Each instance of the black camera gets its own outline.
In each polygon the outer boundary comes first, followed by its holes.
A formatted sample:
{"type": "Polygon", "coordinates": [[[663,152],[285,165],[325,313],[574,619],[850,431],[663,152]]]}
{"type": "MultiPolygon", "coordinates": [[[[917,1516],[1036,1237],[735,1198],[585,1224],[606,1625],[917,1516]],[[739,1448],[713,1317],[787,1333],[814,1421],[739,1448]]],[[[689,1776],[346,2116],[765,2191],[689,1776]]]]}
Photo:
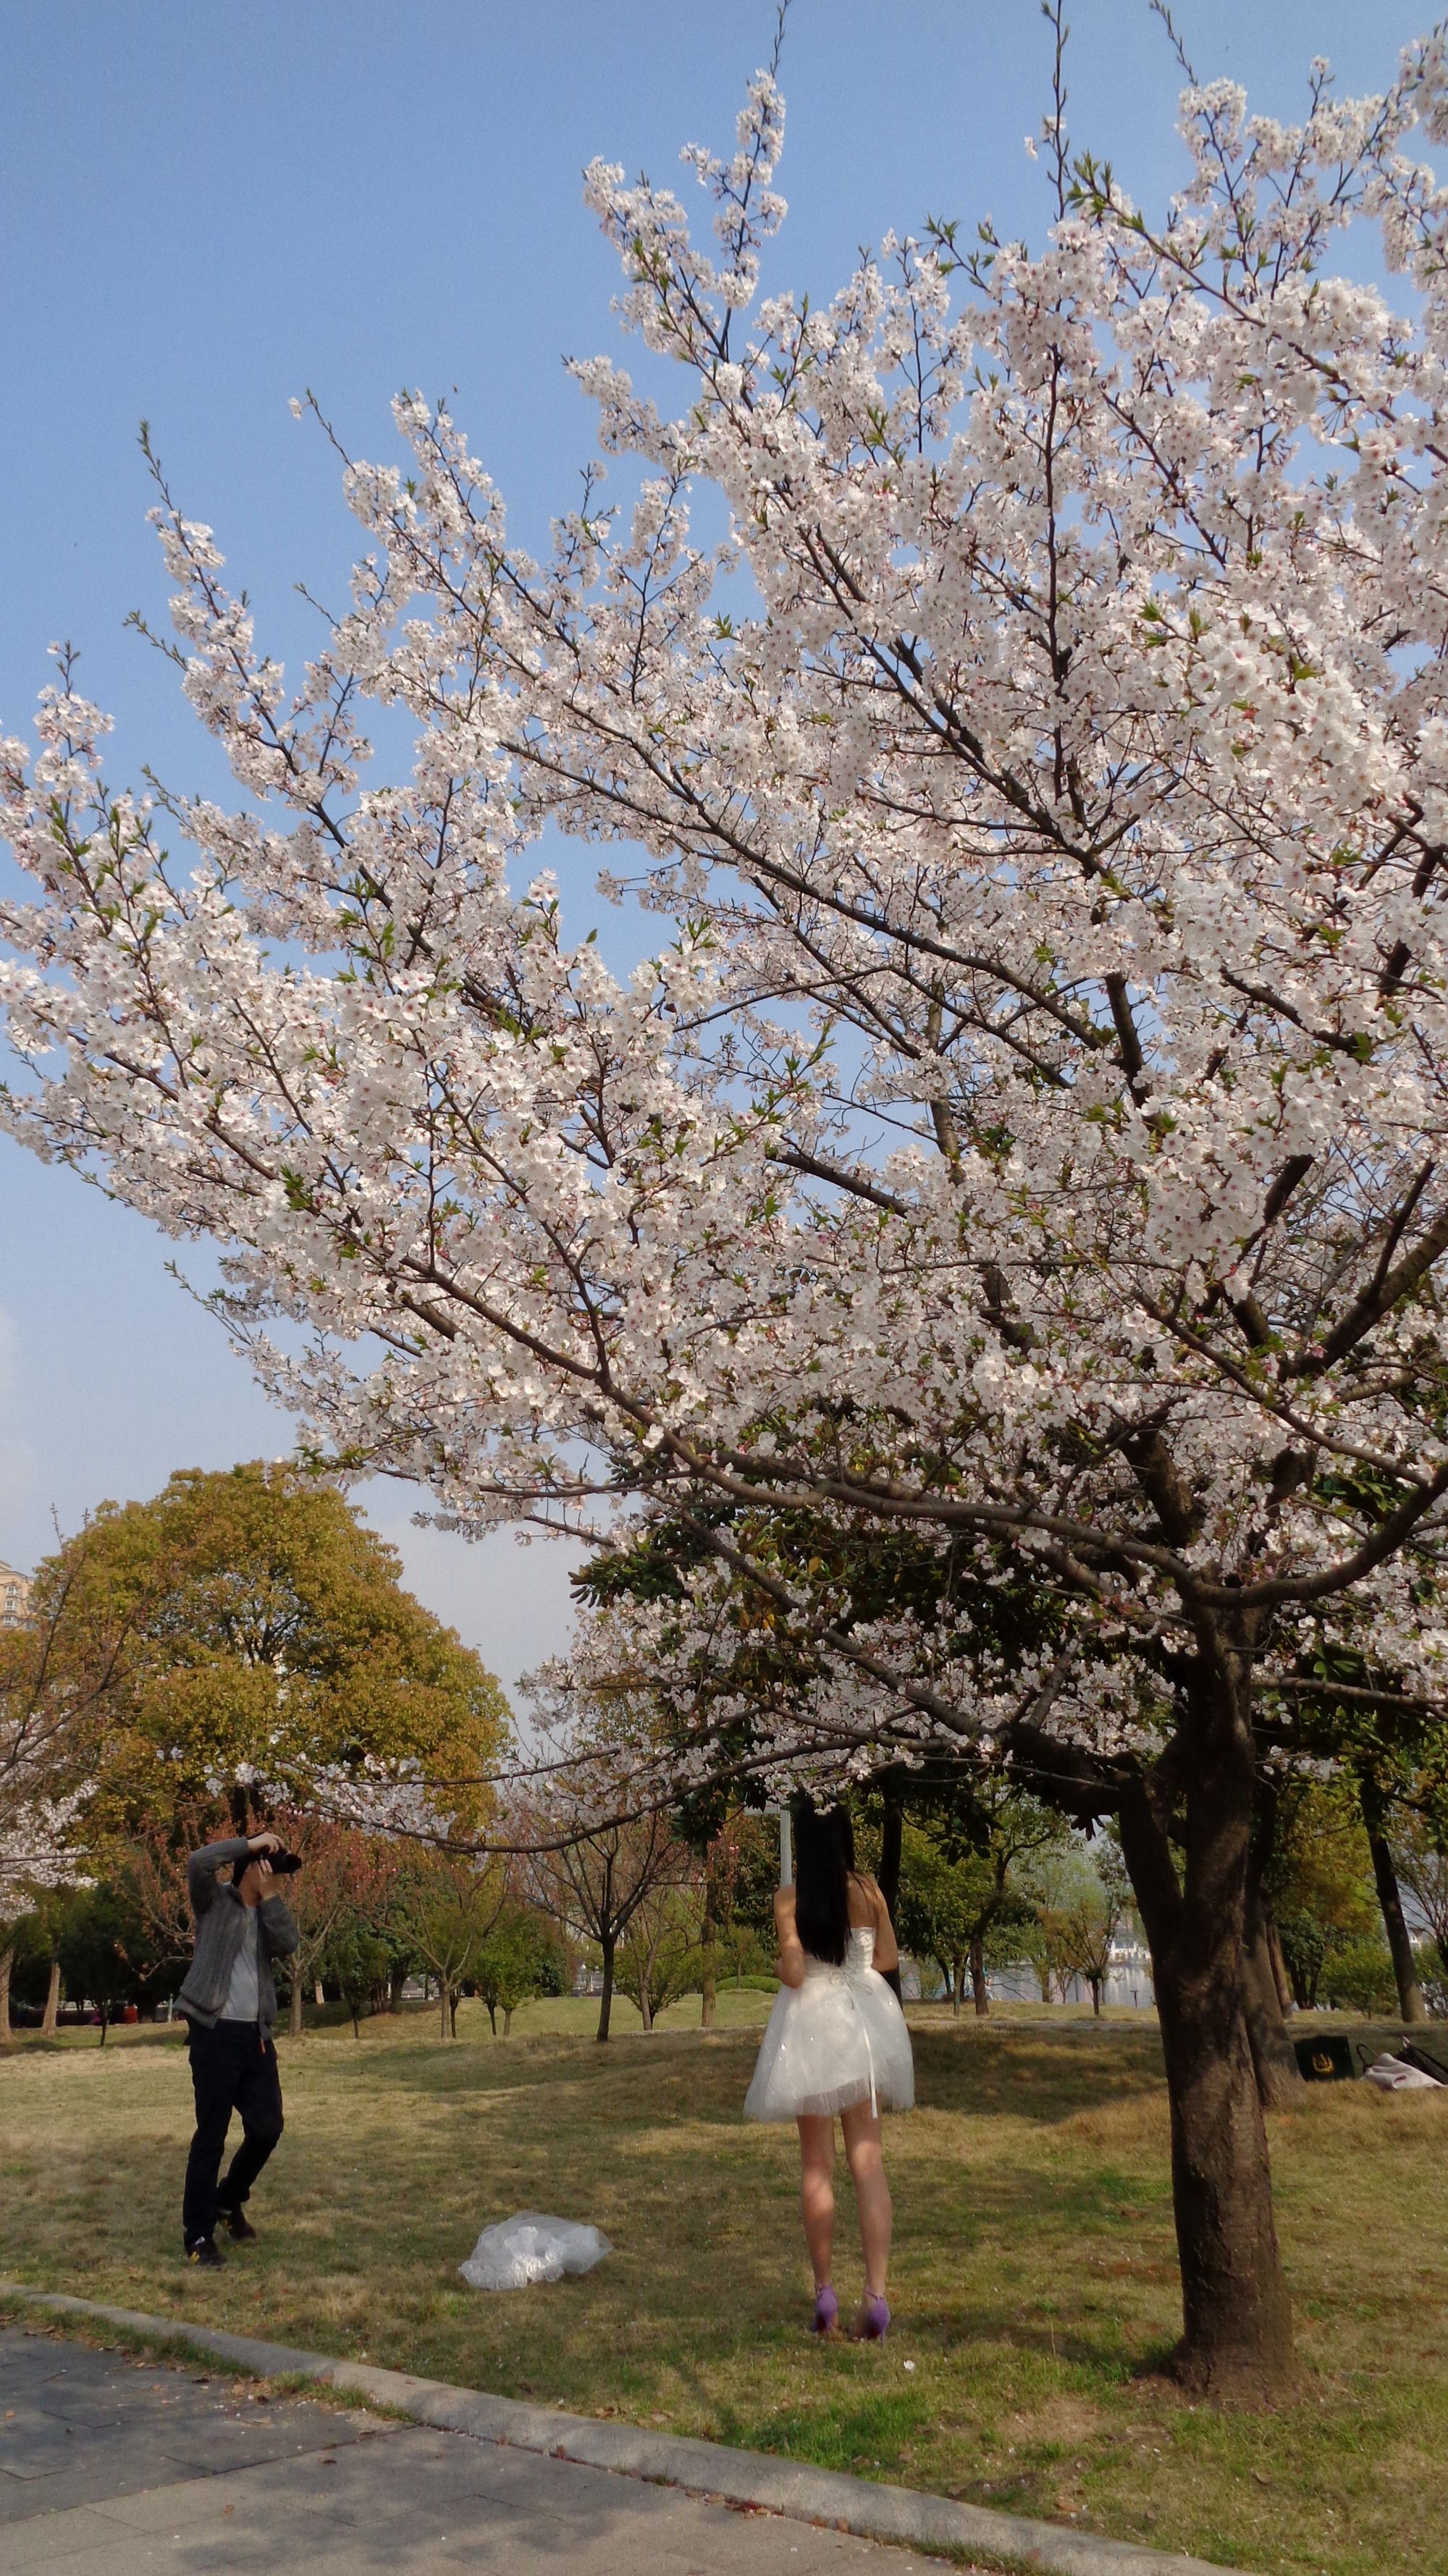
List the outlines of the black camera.
{"type": "Polygon", "coordinates": [[[281,1849],[268,1852],[252,1852],[234,1865],[233,1877],[238,1884],[253,1861],[265,1862],[274,1876],[289,1876],[298,1872],[303,1865],[300,1855],[281,1849]]]}

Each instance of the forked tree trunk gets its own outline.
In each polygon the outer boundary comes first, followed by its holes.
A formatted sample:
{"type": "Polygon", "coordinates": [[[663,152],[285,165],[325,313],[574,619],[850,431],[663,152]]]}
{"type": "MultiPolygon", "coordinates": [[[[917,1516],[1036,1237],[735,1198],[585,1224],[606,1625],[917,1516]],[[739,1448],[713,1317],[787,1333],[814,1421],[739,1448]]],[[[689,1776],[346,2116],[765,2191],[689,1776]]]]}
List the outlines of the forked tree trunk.
{"type": "Polygon", "coordinates": [[[58,2015],[62,1994],[62,1978],[59,1960],[53,1958],[50,1963],[48,1987],[41,2028],[41,2038],[52,2040],[56,2039],[58,2028],[58,2015]]]}
{"type": "Polygon", "coordinates": [[[1287,2031],[1271,1944],[1271,1913],[1264,1878],[1271,1856],[1276,1826],[1276,1794],[1272,1789],[1260,1786],[1250,1841],[1245,1891],[1242,1962],[1243,2004],[1259,2099],[1265,2109],[1285,2108],[1305,2095],[1306,2086],[1287,2031]]]}
{"type": "Polygon", "coordinates": [[[1184,2332],[1171,2366],[1193,2393],[1231,2404],[1265,2404],[1287,2392],[1295,2376],[1291,2308],[1275,2231],[1267,2141],[1247,2025],[1243,1970],[1247,1869],[1254,1785],[1249,1658],[1209,1634],[1204,1638],[1182,1727],[1184,1877],[1178,1880],[1165,1813],[1146,1784],[1123,1801],[1120,1813],[1122,1844],[1151,1951],[1170,2102],[1174,2212],[1182,2280],[1184,2332]]]}
{"type": "Polygon", "coordinates": [[[990,2009],[983,1952],[983,1939],[977,1935],[970,1944],[969,1965],[974,2010],[976,2017],[987,2017],[990,2009]]]}
{"type": "Polygon", "coordinates": [[[1405,1916],[1395,1867],[1385,1831],[1385,1804],[1370,1773],[1365,1768],[1359,1775],[1361,1804],[1373,1867],[1375,1883],[1391,1957],[1402,2019],[1409,2024],[1427,2021],[1427,2009],[1418,1978],[1412,1942],[1405,1916]]]}
{"type": "Polygon", "coordinates": [[[612,1940],[603,1940],[600,1945],[602,1953],[603,1982],[600,2000],[600,2010],[596,2038],[599,2043],[608,2042],[614,1987],[614,1976],[616,1943],[612,1940]]]}

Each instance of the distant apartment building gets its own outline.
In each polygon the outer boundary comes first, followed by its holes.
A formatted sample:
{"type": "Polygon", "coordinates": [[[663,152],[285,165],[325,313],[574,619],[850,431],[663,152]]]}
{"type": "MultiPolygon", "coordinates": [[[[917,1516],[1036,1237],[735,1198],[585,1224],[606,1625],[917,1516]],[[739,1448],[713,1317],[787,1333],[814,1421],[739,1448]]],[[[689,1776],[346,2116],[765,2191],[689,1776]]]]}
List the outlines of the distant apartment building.
{"type": "Polygon", "coordinates": [[[28,1611],[31,1589],[31,1579],[0,1561],[0,1625],[13,1626],[23,1623],[28,1611]]]}

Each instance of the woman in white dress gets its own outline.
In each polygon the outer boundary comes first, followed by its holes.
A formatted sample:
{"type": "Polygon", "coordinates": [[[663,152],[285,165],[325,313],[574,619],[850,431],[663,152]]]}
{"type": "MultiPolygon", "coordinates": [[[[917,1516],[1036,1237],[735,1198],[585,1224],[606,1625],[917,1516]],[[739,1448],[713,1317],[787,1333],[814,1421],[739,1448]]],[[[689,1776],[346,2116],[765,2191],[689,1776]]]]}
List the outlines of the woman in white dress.
{"type": "Polygon", "coordinates": [[[842,1805],[819,1814],[803,1799],[795,1807],[796,1881],[774,1897],[781,1981],[744,2106],[746,2116],[766,2120],[796,2119],[801,2145],[803,2223],[815,2278],[815,2333],[830,2334],[838,2325],[838,2303],[831,2282],[834,2223],[835,2117],[839,2118],[856,2197],[865,2267],[865,2294],[851,2332],[859,2339],[882,2339],[891,2321],[885,2294],[893,2212],[881,2155],[880,2109],[913,2107],[913,2061],[903,2012],[886,1975],[898,1971],[898,1951],[884,1896],[873,1878],[856,1870],[849,1813],[842,1805]]]}

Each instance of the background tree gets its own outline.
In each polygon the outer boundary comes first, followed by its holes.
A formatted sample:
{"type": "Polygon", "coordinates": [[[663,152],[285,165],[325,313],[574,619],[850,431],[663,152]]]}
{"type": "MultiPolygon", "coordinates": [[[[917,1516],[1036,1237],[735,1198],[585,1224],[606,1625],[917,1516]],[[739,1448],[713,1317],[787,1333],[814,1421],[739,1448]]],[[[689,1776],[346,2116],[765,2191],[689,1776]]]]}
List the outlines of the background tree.
{"type": "Polygon", "coordinates": [[[312,1807],[330,1777],[427,1774],[438,1815],[476,1826],[491,1809],[489,1779],[508,1740],[508,1709],[501,1688],[473,1653],[402,1588],[397,1553],[368,1529],[337,1487],[288,1465],[257,1462],[218,1473],[178,1472],[153,1502],[105,1507],[38,1579],[97,1630],[125,1635],[126,1761],[111,1785],[111,1802],[128,1821],[242,1782],[312,1807]]]}
{"type": "Polygon", "coordinates": [[[1378,1903],[1354,1779],[1325,1783],[1303,1778],[1282,1791],[1282,1821],[1270,1874],[1273,1899],[1293,1995],[1299,2009],[1313,2009],[1319,2001],[1323,1969],[1334,1950],[1380,1936],[1378,1903]]]}
{"type": "Polygon", "coordinates": [[[512,2015],[520,2005],[545,1989],[550,1979],[557,1983],[556,1945],[550,1938],[546,1926],[532,1909],[513,1903],[506,1905],[479,1947],[471,1969],[471,1984],[489,2012],[490,2026],[496,2036],[498,2011],[503,2013],[503,2037],[510,2035],[512,2015]]]}
{"type": "Polygon", "coordinates": [[[895,1916],[897,1936],[902,1946],[918,1959],[934,1961],[939,1966],[955,2014],[959,2014],[971,1939],[982,1892],[983,1874],[978,1861],[951,1861],[938,1841],[917,1827],[905,1826],[902,1835],[901,1872],[895,1916]]]}
{"type": "Polygon", "coordinates": [[[1395,1821],[1394,1850],[1398,1876],[1417,1909],[1437,1953],[1430,1970],[1440,1991],[1448,1977],[1448,1849],[1441,1825],[1435,1816],[1400,1812],[1395,1821]]]}
{"type": "Polygon", "coordinates": [[[398,1858],[386,1908],[392,1925],[413,1957],[435,1980],[438,1990],[441,2036],[455,2039],[458,2001],[475,1976],[483,1946],[499,1921],[508,1899],[508,1876],[499,1862],[481,1862],[467,1855],[415,1844],[398,1858]]]}
{"type": "Polygon", "coordinates": [[[1094,2016],[1099,2017],[1114,1950],[1131,1910],[1130,1887],[1119,1851],[1107,1843],[1104,1849],[1085,1856],[1076,1892],[1064,1901],[1041,1908],[1046,1949],[1059,1978],[1063,1980],[1075,1976],[1089,1988],[1094,2016]]]}
{"type": "Polygon", "coordinates": [[[703,1972],[702,1933],[704,1886],[700,1878],[684,1877],[655,1888],[635,1910],[617,1951],[616,1984],[638,2007],[644,2033],[652,2033],[659,2014],[691,1992],[699,1990],[703,1972]]]}
{"type": "Polygon", "coordinates": [[[656,1811],[588,1832],[571,1829],[565,1816],[537,1820],[540,1827],[558,1837],[554,1849],[538,1848],[526,1865],[533,1900],[558,1923],[566,1938],[588,1942],[597,1948],[603,1978],[596,2038],[602,2043],[609,2039],[619,1948],[640,1909],[664,1890],[681,1884],[691,1874],[695,1859],[664,1813],[656,1811]]]}
{"type": "Polygon", "coordinates": [[[319,1963],[325,1982],[334,1984],[350,2018],[354,2039],[359,2039],[361,2016],[381,2009],[386,1999],[391,1952],[388,1940],[362,1909],[350,1910],[333,1929],[319,1963]]]}
{"type": "Polygon", "coordinates": [[[393,1885],[403,1864],[395,1846],[379,1836],[324,1818],[279,1808],[269,1819],[287,1844],[296,1850],[304,1865],[284,1889],[300,1934],[298,1949],[280,1964],[289,1982],[289,2034],[299,2039],[305,2031],[305,2000],[320,1978],[342,1983],[338,1962],[344,1955],[354,1963],[347,1975],[355,1985],[355,1964],[365,1956],[375,1968],[379,1945],[387,1943],[393,1885]]]}

